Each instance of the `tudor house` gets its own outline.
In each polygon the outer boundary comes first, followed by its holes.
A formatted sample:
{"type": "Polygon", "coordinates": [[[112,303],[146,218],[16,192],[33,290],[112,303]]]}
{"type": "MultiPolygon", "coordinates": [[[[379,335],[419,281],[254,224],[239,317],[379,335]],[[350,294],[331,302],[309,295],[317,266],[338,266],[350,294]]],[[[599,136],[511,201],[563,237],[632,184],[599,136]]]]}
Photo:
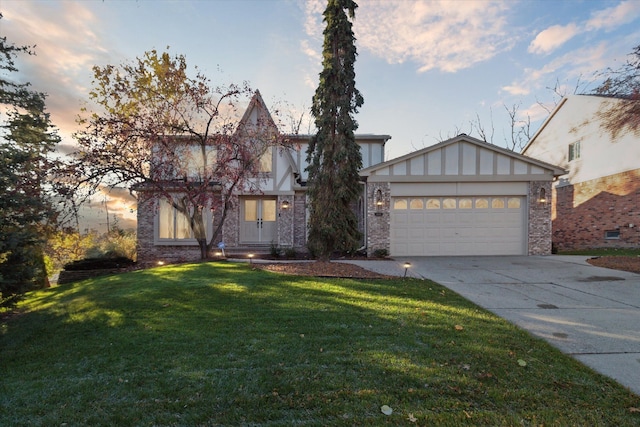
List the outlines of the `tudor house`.
{"type": "MultiPolygon", "coordinates": [[[[385,144],[392,138],[388,135],[356,134],[356,141],[361,149],[363,164],[361,175],[362,195],[355,206],[363,235],[362,248],[369,256],[385,252],[391,256],[484,255],[542,255],[551,253],[551,184],[564,170],[547,163],[494,146],[463,134],[435,145],[389,161],[384,160],[385,144]]],[[[236,191],[231,198],[231,207],[224,222],[219,240],[228,253],[244,254],[254,251],[268,252],[271,247],[292,248],[298,252],[306,252],[308,203],[306,195],[306,151],[311,135],[290,135],[288,148],[272,147],[260,159],[262,176],[259,191],[236,191]]],[[[158,260],[178,261],[199,259],[200,252],[184,218],[153,192],[144,192],[139,196],[138,217],[138,259],[143,262],[158,260]]],[[[270,120],[269,112],[257,92],[242,120],[270,120]]],[[[208,220],[210,233],[219,220],[214,210],[208,220]]]]}
{"type": "Polygon", "coordinates": [[[556,164],[568,170],[567,174],[554,183],[552,211],[553,231],[553,242],[558,250],[565,250],[612,247],[640,247],[640,150],[640,133],[626,125],[611,127],[609,112],[613,109],[624,108],[626,103],[639,101],[593,95],[571,95],[562,99],[524,149],[522,154],[556,164]]]}

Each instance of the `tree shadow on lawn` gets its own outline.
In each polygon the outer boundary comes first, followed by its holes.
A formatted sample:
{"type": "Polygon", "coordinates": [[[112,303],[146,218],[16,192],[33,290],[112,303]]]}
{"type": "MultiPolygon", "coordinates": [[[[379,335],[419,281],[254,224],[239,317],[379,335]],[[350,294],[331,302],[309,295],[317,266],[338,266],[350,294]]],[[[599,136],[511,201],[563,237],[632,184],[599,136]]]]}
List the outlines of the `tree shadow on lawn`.
{"type": "Polygon", "coordinates": [[[587,411],[586,421],[602,421],[600,409],[607,406],[608,415],[624,421],[625,409],[639,404],[637,398],[546,344],[434,283],[420,280],[379,280],[373,281],[285,276],[252,269],[247,265],[203,263],[147,270],[93,280],[35,293],[24,306],[28,313],[13,320],[0,337],[4,383],[1,404],[26,423],[47,424],[63,420],[92,424],[294,424],[396,424],[412,415],[423,422],[514,424],[533,417],[543,408],[554,423],[567,415],[567,422],[575,425],[575,415],[565,414],[567,405],[587,411]],[[395,410],[393,416],[382,415],[379,406],[387,404],[395,410]],[[592,399],[594,389],[601,398],[592,399]]]}

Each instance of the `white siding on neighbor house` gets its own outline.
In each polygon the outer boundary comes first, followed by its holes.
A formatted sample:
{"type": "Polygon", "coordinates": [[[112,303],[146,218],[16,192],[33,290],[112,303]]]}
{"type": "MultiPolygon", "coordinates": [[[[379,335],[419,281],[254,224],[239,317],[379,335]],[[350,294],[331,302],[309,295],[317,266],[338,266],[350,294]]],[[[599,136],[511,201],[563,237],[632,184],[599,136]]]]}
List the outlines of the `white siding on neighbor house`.
{"type": "Polygon", "coordinates": [[[598,112],[605,111],[610,105],[626,101],[596,96],[572,95],[564,98],[522,153],[527,156],[568,169],[570,173],[561,177],[560,182],[578,183],[640,168],[640,137],[632,132],[624,131],[613,141],[610,133],[601,127],[601,120],[598,116],[598,112]],[[568,161],[569,144],[580,142],[580,158],[572,161],[568,161]]]}

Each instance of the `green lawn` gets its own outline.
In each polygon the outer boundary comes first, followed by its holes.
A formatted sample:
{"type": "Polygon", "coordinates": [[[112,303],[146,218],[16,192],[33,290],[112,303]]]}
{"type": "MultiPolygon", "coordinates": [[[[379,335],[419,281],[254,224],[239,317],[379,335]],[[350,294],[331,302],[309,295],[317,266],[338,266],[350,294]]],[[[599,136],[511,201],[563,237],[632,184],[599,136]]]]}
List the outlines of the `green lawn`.
{"type": "Polygon", "coordinates": [[[253,269],[245,264],[205,263],[170,266],[97,279],[31,293],[20,307],[20,314],[0,326],[0,426],[154,425],[303,426],[352,425],[627,426],[640,425],[640,397],[564,355],[552,347],[434,283],[420,280],[348,280],[285,276],[253,269]],[[394,410],[390,416],[381,412],[383,404],[394,410]]]}

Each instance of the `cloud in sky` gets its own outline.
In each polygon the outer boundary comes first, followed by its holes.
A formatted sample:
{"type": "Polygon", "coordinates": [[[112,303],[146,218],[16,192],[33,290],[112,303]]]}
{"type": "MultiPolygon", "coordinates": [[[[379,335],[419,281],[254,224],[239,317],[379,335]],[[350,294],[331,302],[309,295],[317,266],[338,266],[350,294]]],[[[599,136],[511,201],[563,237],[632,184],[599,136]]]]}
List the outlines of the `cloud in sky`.
{"type": "MultiPolygon", "coordinates": [[[[509,10],[509,3],[477,1],[465,2],[462,8],[459,2],[426,0],[404,1],[390,0],[386,1],[360,1],[353,27],[359,48],[370,52],[390,64],[415,63],[420,73],[435,69],[447,72],[455,72],[472,66],[477,63],[486,61],[502,51],[509,50],[515,42],[515,34],[508,32],[506,15],[509,10]]],[[[308,36],[317,36],[322,34],[322,15],[325,5],[321,0],[309,0],[307,3],[305,28],[308,36]]]]}
{"type": "Polygon", "coordinates": [[[87,70],[107,56],[107,50],[102,44],[103,40],[95,30],[100,28],[99,21],[83,4],[75,2],[8,2],[3,9],[3,30],[9,41],[17,45],[35,45],[35,55],[28,57],[22,56],[18,59],[20,71],[32,82],[35,90],[44,91],[48,94],[47,107],[52,114],[52,120],[63,133],[69,133],[75,129],[75,118],[80,106],[80,100],[85,98],[88,90],[87,70]],[[41,12],[46,8],[46,13],[41,12]]]}
{"type": "Polygon", "coordinates": [[[610,30],[622,25],[632,22],[640,16],[640,3],[636,0],[629,0],[620,3],[616,6],[601,10],[593,13],[591,19],[588,20],[585,25],[585,29],[589,31],[601,29],[610,30]]]}
{"type": "Polygon", "coordinates": [[[579,34],[593,31],[604,30],[608,31],[629,23],[640,17],[640,3],[636,0],[622,2],[616,6],[593,12],[591,18],[581,23],[577,23],[573,22],[565,25],[554,25],[543,30],[536,36],[529,46],[528,51],[535,54],[547,54],[555,50],[579,34]]]}
{"type": "MultiPolygon", "coordinates": [[[[539,86],[544,82],[555,76],[564,76],[568,78],[579,80],[588,80],[592,78],[594,71],[602,68],[606,63],[605,58],[606,54],[610,47],[606,42],[602,42],[594,46],[586,46],[582,48],[574,50],[555,58],[541,67],[536,69],[530,68],[525,69],[523,75],[522,79],[511,84],[503,86],[502,90],[512,95],[527,95],[534,91],[545,89],[539,86]]],[[[574,93],[572,90],[567,93],[574,93]]]]}
{"type": "Polygon", "coordinates": [[[540,54],[548,53],[561,46],[581,31],[575,23],[571,23],[563,26],[555,25],[550,27],[540,32],[530,44],[528,49],[529,53],[540,54]]]}

